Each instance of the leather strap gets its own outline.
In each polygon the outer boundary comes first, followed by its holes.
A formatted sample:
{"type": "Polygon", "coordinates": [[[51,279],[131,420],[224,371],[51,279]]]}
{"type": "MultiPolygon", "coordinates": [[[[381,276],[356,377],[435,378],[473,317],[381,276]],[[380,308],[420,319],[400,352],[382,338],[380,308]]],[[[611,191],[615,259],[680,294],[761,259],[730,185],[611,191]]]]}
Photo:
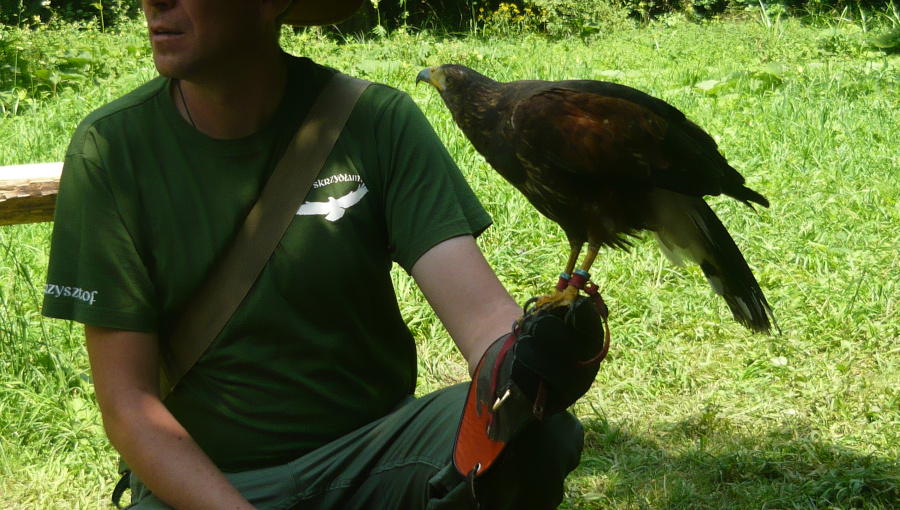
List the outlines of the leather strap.
{"type": "Polygon", "coordinates": [[[227,250],[195,293],[172,334],[166,339],[160,339],[161,376],[161,398],[166,397],[207,350],[249,292],[283,236],[332,150],[361,94],[372,83],[342,74],[337,72],[328,82],[313,105],[267,182],[260,196],[227,250]]]}

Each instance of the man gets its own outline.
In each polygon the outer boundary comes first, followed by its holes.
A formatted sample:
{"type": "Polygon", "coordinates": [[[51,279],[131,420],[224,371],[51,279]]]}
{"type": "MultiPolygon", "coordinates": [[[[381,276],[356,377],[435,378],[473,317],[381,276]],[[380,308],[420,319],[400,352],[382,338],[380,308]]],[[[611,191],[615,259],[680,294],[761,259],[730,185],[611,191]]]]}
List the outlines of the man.
{"type": "Polygon", "coordinates": [[[473,239],[491,222],[420,112],[405,94],[373,84],[361,97],[306,203],[355,194],[339,219],[298,213],[257,282],[214,343],[163,403],[159,391],[159,338],[168,335],[191,296],[243,220],[311,104],[334,71],[283,53],[278,41],[282,20],[307,25],[333,23],[351,16],[363,0],[143,0],[154,60],[161,76],[91,114],[77,129],[66,155],[51,249],[48,287],[75,289],[68,293],[47,293],[45,315],[83,322],[95,389],[108,437],[131,469],[134,508],[472,508],[478,502],[488,508],[548,508],[561,502],[564,477],[577,465],[583,440],[580,423],[566,412],[523,427],[494,467],[473,482],[455,469],[450,459],[467,386],[463,384],[413,400],[416,361],[413,340],[401,318],[388,271],[394,261],[410,272],[474,372],[483,354],[523,314],[484,260],[473,239]]]}

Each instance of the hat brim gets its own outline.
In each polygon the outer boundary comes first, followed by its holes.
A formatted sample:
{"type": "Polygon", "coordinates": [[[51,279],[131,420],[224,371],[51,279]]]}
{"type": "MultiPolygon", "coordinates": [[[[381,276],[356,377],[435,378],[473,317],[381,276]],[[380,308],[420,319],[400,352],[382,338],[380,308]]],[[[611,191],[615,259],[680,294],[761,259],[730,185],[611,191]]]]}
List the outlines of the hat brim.
{"type": "Polygon", "coordinates": [[[282,19],[283,23],[296,26],[316,26],[337,24],[348,19],[359,10],[365,0],[296,0],[292,6],[285,12],[282,19]]]}

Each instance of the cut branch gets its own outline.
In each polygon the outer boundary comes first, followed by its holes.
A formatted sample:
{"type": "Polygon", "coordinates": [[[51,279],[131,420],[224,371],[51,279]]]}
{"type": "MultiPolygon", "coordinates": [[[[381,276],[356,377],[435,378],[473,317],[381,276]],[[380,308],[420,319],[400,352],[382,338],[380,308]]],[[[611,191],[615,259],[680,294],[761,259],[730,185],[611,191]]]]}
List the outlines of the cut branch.
{"type": "Polygon", "coordinates": [[[9,225],[52,221],[54,214],[62,165],[60,162],[6,166],[0,167],[0,225],[9,225]]]}

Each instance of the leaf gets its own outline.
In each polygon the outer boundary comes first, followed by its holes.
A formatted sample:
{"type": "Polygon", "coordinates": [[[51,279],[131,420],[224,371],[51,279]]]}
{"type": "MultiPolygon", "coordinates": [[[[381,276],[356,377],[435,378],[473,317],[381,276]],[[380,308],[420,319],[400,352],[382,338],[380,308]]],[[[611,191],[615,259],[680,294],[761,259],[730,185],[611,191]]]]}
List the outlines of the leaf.
{"type": "Polygon", "coordinates": [[[771,75],[779,79],[783,79],[785,74],[789,69],[787,65],[781,63],[773,62],[769,62],[760,69],[759,72],[771,75]]]}
{"type": "Polygon", "coordinates": [[[775,357],[770,359],[770,363],[774,366],[779,366],[783,367],[788,365],[788,361],[786,357],[782,356],[778,356],[780,357],[775,357]]]}
{"type": "Polygon", "coordinates": [[[55,86],[60,82],[61,78],[60,74],[56,70],[41,69],[33,71],[34,76],[55,86]]]}
{"type": "Polygon", "coordinates": [[[694,87],[710,95],[717,95],[721,91],[725,89],[731,85],[730,81],[711,79],[696,83],[694,87]]]}
{"type": "Polygon", "coordinates": [[[895,49],[900,48],[900,27],[890,32],[873,37],[870,41],[873,46],[883,49],[895,49]]]}
{"type": "Polygon", "coordinates": [[[748,80],[748,84],[751,91],[758,91],[766,87],[768,83],[764,80],[762,80],[755,78],[751,78],[748,80]]]}
{"type": "Polygon", "coordinates": [[[61,73],[56,73],[57,83],[61,81],[69,81],[82,80],[86,78],[85,74],[79,73],[68,73],[65,72],[61,73]]]}
{"type": "Polygon", "coordinates": [[[78,396],[75,396],[66,401],[65,405],[68,415],[73,421],[87,423],[95,422],[96,412],[93,406],[89,404],[82,398],[78,396]]]}
{"type": "Polygon", "coordinates": [[[78,67],[83,67],[92,65],[95,62],[92,54],[86,51],[67,50],[61,59],[68,65],[78,67]]]}
{"type": "Polygon", "coordinates": [[[700,90],[709,91],[721,83],[721,81],[713,79],[711,80],[707,80],[693,85],[700,90]]]}
{"type": "MultiPolygon", "coordinates": [[[[732,92],[733,93],[723,94],[719,96],[719,100],[723,101],[732,102],[736,102],[740,100],[742,96],[740,94],[732,92]]],[[[733,129],[725,129],[724,132],[732,136],[736,135],[735,134],[733,129]],[[728,132],[731,131],[731,133],[728,132]]]]}
{"type": "Polygon", "coordinates": [[[605,70],[597,73],[600,76],[612,79],[621,79],[625,78],[625,72],[618,70],[605,70]]]}
{"type": "Polygon", "coordinates": [[[389,60],[385,61],[379,60],[362,60],[355,66],[361,71],[371,74],[382,72],[390,73],[395,72],[401,68],[403,63],[398,60],[389,60]]]}
{"type": "Polygon", "coordinates": [[[582,500],[586,502],[591,502],[604,500],[608,499],[605,494],[597,492],[590,492],[582,496],[582,500]]]}

